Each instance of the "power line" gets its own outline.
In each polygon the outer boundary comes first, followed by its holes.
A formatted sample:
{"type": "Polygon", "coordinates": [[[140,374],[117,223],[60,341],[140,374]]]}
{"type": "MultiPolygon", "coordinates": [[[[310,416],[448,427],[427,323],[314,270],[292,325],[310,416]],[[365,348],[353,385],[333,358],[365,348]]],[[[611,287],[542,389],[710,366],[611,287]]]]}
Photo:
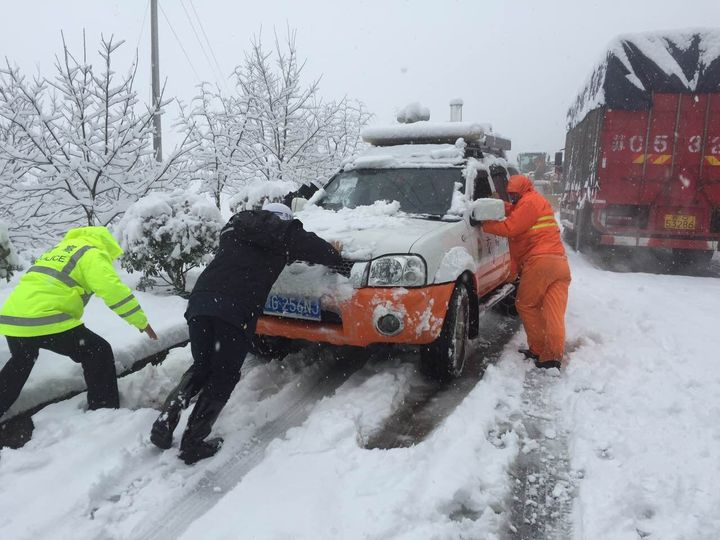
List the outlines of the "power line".
{"type": "Polygon", "coordinates": [[[223,82],[225,82],[224,72],[218,61],[211,43],[208,37],[201,20],[198,14],[194,5],[193,0],[188,0],[197,20],[203,35],[204,36],[213,58],[216,66],[222,78],[223,82]]]}
{"type": "MultiPolygon", "coordinates": [[[[212,61],[206,51],[193,22],[189,12],[188,11],[183,0],[180,0],[180,3],[187,18],[194,35],[209,66],[211,71],[215,71],[212,61]]],[[[217,76],[217,73],[214,74],[217,76]]]]}
{"type": "Polygon", "coordinates": [[[174,29],[172,25],[161,4],[159,4],[159,8],[179,45],[188,63],[196,77],[199,82],[203,81],[202,80],[191,61],[180,39],[174,29]]]}
{"type": "Polygon", "coordinates": [[[148,0],[141,25],[141,29],[139,37],[136,46],[136,50],[139,49],[140,43],[141,42],[144,31],[145,24],[147,19],[147,15],[149,10],[151,0],[148,0]]]}

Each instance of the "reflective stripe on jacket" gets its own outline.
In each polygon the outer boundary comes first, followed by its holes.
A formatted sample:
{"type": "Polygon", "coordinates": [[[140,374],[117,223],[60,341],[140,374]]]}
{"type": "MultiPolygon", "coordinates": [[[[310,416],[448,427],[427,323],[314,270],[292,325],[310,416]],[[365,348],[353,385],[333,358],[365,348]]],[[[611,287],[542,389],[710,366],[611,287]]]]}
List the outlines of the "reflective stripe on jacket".
{"type": "Polygon", "coordinates": [[[139,329],[147,327],[147,319],[132,291],[122,283],[112,265],[112,260],[122,254],[122,250],[110,233],[105,227],[83,227],[70,230],[61,242],[38,258],[34,265],[25,273],[0,310],[0,334],[17,337],[29,337],[60,333],[80,325],[85,306],[94,293],[103,299],[109,308],[130,324],[139,329]]]}
{"type": "Polygon", "coordinates": [[[489,233],[510,238],[509,242],[511,257],[520,270],[529,258],[541,255],[565,255],[565,250],[560,237],[560,230],[551,205],[542,195],[535,191],[530,180],[524,176],[518,175],[510,178],[507,191],[521,194],[519,201],[513,206],[506,219],[499,221],[487,221],[482,224],[483,230],[489,233]]]}

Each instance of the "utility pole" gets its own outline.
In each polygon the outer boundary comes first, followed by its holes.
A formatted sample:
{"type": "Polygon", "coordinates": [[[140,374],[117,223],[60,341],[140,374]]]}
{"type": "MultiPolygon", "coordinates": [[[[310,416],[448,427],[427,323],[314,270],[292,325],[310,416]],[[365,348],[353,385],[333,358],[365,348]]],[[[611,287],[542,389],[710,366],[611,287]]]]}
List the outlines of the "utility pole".
{"type": "Polygon", "coordinates": [[[152,75],[152,101],[154,109],[154,130],[153,145],[155,157],[158,162],[162,162],[162,136],[160,106],[160,89],[159,66],[158,24],[157,7],[157,0],[151,0],[151,53],[152,75]]]}

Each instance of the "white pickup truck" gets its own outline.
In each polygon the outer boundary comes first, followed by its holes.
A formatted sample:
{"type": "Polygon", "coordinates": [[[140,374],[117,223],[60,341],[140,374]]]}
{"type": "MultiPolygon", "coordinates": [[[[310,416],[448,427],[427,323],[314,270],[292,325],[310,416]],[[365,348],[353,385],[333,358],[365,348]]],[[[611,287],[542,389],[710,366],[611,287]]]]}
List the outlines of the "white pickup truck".
{"type": "Polygon", "coordinates": [[[505,188],[510,171],[503,157],[510,141],[487,134],[484,125],[458,122],[441,123],[419,122],[364,130],[363,139],[372,145],[367,151],[349,160],[333,178],[306,203],[303,199],[294,201],[295,207],[305,207],[296,214],[306,228],[331,241],[341,242],[344,264],[335,268],[311,267],[297,262],[287,267],[274,286],[257,326],[258,343],[270,344],[278,338],[356,346],[384,343],[420,346],[422,370],[436,378],[448,379],[461,374],[467,353],[467,340],[478,335],[478,319],[484,309],[513,293],[510,258],[506,239],[484,233],[477,221],[504,218],[505,188]]]}

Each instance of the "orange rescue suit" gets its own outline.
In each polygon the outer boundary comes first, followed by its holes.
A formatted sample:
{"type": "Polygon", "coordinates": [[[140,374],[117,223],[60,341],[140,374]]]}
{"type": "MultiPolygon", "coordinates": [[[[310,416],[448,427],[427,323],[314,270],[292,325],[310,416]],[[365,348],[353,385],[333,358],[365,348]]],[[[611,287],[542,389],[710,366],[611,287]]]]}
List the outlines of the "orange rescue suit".
{"type": "Polygon", "coordinates": [[[540,362],[552,360],[562,361],[564,351],[565,333],[564,321],[571,278],[564,247],[560,237],[560,230],[549,202],[533,188],[532,183],[526,176],[516,175],[509,178],[507,190],[509,195],[516,194],[521,198],[510,210],[506,219],[499,221],[487,221],[482,224],[483,229],[489,233],[509,238],[510,252],[513,264],[520,275],[520,283],[516,301],[516,305],[526,331],[530,351],[539,356],[540,362]]]}

